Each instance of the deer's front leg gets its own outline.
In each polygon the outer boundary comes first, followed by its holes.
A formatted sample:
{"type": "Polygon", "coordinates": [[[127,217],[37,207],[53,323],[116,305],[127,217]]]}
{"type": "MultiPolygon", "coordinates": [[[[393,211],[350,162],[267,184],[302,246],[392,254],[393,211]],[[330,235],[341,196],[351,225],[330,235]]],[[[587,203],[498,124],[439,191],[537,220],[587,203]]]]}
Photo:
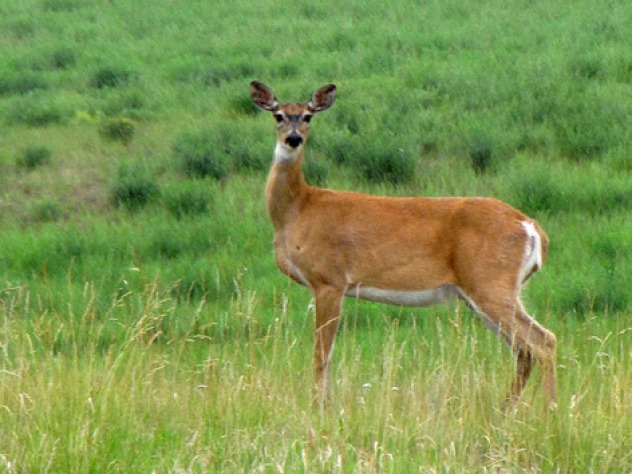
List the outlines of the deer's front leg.
{"type": "Polygon", "coordinates": [[[316,311],[316,333],[314,355],[314,374],[315,392],[314,403],[320,406],[324,404],[328,397],[329,388],[328,390],[329,365],[331,358],[334,342],[340,318],[341,304],[343,295],[343,291],[332,287],[325,287],[314,290],[316,311]]]}

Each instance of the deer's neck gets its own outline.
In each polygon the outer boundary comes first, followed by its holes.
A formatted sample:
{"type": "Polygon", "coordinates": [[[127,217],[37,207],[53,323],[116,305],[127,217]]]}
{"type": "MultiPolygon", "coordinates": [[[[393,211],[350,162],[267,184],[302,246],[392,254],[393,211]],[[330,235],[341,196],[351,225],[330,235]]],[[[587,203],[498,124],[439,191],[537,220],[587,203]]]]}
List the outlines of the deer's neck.
{"type": "Polygon", "coordinates": [[[266,191],[266,200],[269,213],[276,231],[280,230],[290,221],[294,218],[300,207],[302,201],[307,194],[309,187],[304,178],[302,167],[303,146],[295,150],[291,150],[284,146],[277,143],[273,165],[268,179],[266,191]]]}

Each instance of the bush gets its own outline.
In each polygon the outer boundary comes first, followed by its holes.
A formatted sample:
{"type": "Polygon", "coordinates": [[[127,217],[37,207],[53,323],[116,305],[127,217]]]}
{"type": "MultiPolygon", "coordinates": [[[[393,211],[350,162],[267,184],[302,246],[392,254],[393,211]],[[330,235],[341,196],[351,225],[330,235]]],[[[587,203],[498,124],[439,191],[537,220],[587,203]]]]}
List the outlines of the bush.
{"type": "Polygon", "coordinates": [[[519,209],[529,214],[538,214],[544,212],[554,212],[567,207],[562,191],[550,176],[541,172],[531,176],[519,176],[513,186],[517,200],[516,205],[519,209]]]}
{"type": "Polygon", "coordinates": [[[24,95],[34,91],[48,88],[48,84],[36,74],[30,72],[16,73],[2,71],[0,74],[0,95],[20,94],[24,95]]]}
{"type": "Polygon", "coordinates": [[[481,174],[492,171],[497,167],[494,158],[494,147],[492,142],[488,139],[484,137],[477,137],[468,144],[468,152],[471,162],[471,166],[476,174],[481,174]]]}
{"type": "Polygon", "coordinates": [[[170,232],[164,232],[160,233],[155,233],[149,237],[148,246],[151,250],[151,256],[160,256],[169,260],[177,258],[186,250],[186,246],[175,236],[170,232]]]}
{"type": "Polygon", "coordinates": [[[135,132],[135,126],[133,120],[126,118],[114,118],[105,121],[101,126],[100,131],[101,136],[108,140],[121,142],[127,145],[131,142],[135,132]]]}
{"type": "Polygon", "coordinates": [[[268,169],[272,160],[272,151],[266,147],[259,144],[233,143],[229,150],[227,150],[227,155],[237,170],[264,171],[268,169]]]}
{"type": "Polygon", "coordinates": [[[51,222],[58,221],[63,215],[63,207],[59,202],[55,201],[47,201],[39,204],[35,209],[35,220],[42,222],[51,222]]]}
{"type": "Polygon", "coordinates": [[[192,182],[179,183],[163,190],[163,198],[165,206],[176,218],[182,218],[191,215],[198,215],[208,213],[212,204],[212,196],[209,190],[208,183],[194,181],[192,182]]]}
{"type": "Polygon", "coordinates": [[[21,40],[27,38],[32,37],[35,33],[36,30],[34,22],[32,19],[21,18],[16,20],[6,29],[14,35],[14,37],[21,40]]]}
{"type": "Polygon", "coordinates": [[[50,59],[51,66],[55,69],[67,69],[75,65],[76,61],[76,57],[74,51],[70,49],[62,48],[64,49],[59,49],[53,52],[50,59]]]}
{"type": "Polygon", "coordinates": [[[306,179],[309,184],[318,186],[322,186],[325,182],[328,175],[328,170],[327,166],[320,161],[316,161],[308,158],[303,167],[304,174],[306,179]]]}
{"type": "Polygon", "coordinates": [[[246,115],[255,116],[258,112],[258,108],[254,104],[251,98],[248,96],[241,95],[231,100],[231,109],[241,114],[246,115]]]}
{"type": "Polygon", "coordinates": [[[251,128],[248,133],[248,138],[245,140],[233,132],[233,126],[232,126],[218,132],[218,140],[231,163],[237,170],[264,171],[269,168],[272,160],[273,153],[273,149],[266,137],[265,132],[257,128],[251,128]]]}
{"type": "Polygon", "coordinates": [[[337,165],[349,165],[353,162],[353,158],[358,151],[358,147],[356,144],[359,139],[347,130],[328,130],[324,128],[322,129],[316,129],[310,136],[308,146],[320,155],[327,157],[337,165]]]}
{"type": "Polygon", "coordinates": [[[154,199],[159,193],[159,187],[151,176],[147,169],[139,164],[131,165],[125,164],[120,167],[117,182],[113,185],[112,194],[115,203],[131,210],[137,209],[146,205],[154,199]]]}
{"type": "Polygon", "coordinates": [[[626,104],[620,100],[622,91],[615,87],[601,88],[596,87],[569,91],[553,116],[551,122],[556,133],[560,150],[562,154],[575,160],[598,158],[606,154],[609,150],[628,145],[629,136],[628,131],[629,112],[626,104]]]}
{"type": "MultiPolygon", "coordinates": [[[[388,140],[384,142],[378,140],[369,141],[347,132],[334,132],[324,136],[318,134],[311,138],[317,154],[329,157],[336,165],[347,166],[355,170],[362,179],[371,182],[387,182],[393,184],[402,184],[412,181],[415,176],[416,162],[411,151],[412,147],[406,142],[393,143],[388,140]]],[[[314,170],[314,178],[318,178],[318,173],[326,173],[326,168],[312,160],[306,162],[305,167],[306,176],[314,170]],[[310,170],[311,166],[323,168],[310,170]]]]}
{"type": "Polygon", "coordinates": [[[31,170],[50,163],[52,158],[52,152],[49,147],[44,146],[30,145],[20,155],[17,160],[17,163],[20,167],[31,170]]]}
{"type": "Polygon", "coordinates": [[[38,91],[34,91],[20,97],[16,97],[9,105],[6,110],[6,118],[9,123],[20,123],[32,126],[43,126],[64,121],[70,112],[68,107],[64,104],[63,108],[60,104],[59,99],[50,97],[42,94],[38,91]]]}
{"type": "Polygon", "coordinates": [[[508,125],[512,119],[501,116],[493,116],[489,113],[473,113],[464,116],[462,123],[458,125],[457,133],[463,134],[463,145],[466,153],[470,160],[471,167],[476,174],[496,172],[501,162],[513,157],[520,143],[521,137],[516,129],[508,125]]]}
{"type": "Polygon", "coordinates": [[[219,180],[225,178],[228,174],[230,170],[230,163],[225,149],[215,134],[207,131],[190,131],[178,137],[173,146],[173,155],[176,162],[185,174],[190,177],[210,177],[219,180]]]}
{"type": "Polygon", "coordinates": [[[119,117],[127,117],[131,119],[142,119],[149,116],[147,94],[140,90],[134,88],[116,91],[104,96],[97,106],[106,116],[114,118],[119,117]]]}
{"type": "Polygon", "coordinates": [[[272,132],[270,122],[266,123],[245,119],[241,119],[228,123],[222,122],[214,126],[211,132],[218,147],[224,152],[230,163],[236,170],[264,171],[269,168],[273,153],[273,145],[271,141],[272,132]],[[246,136],[239,130],[247,130],[246,136]]]}
{"type": "Polygon", "coordinates": [[[596,157],[606,153],[610,145],[609,128],[607,124],[600,120],[595,120],[589,115],[583,117],[581,112],[577,112],[566,116],[559,120],[557,132],[561,150],[563,154],[575,160],[596,157]]]}
{"type": "Polygon", "coordinates": [[[103,67],[94,73],[90,81],[90,85],[98,89],[119,87],[128,83],[131,76],[130,72],[126,70],[113,67],[103,67]]]}
{"type": "Polygon", "coordinates": [[[393,184],[401,184],[411,182],[415,176],[415,168],[416,164],[411,154],[405,148],[398,148],[396,144],[390,145],[383,145],[380,143],[363,144],[356,148],[350,164],[356,168],[364,179],[370,182],[387,182],[393,184]]]}
{"type": "Polygon", "coordinates": [[[588,314],[592,312],[603,313],[613,313],[625,311],[630,308],[630,279],[623,272],[610,269],[601,269],[588,280],[584,277],[564,282],[561,286],[556,297],[556,302],[561,312],[573,313],[579,316],[588,314]]]}
{"type": "Polygon", "coordinates": [[[218,180],[225,178],[231,170],[264,171],[269,168],[273,155],[272,124],[248,119],[239,118],[228,122],[220,122],[204,129],[190,130],[177,137],[173,146],[173,155],[175,163],[188,177],[211,177],[218,180]]]}

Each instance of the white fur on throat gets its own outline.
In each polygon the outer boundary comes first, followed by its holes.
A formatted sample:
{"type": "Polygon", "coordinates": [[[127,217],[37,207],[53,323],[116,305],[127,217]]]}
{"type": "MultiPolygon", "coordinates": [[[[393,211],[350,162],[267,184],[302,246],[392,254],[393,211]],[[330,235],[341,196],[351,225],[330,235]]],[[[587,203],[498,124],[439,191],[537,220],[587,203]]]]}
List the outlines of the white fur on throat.
{"type": "Polygon", "coordinates": [[[294,148],[288,146],[282,143],[277,142],[275,149],[274,158],[274,162],[278,164],[286,164],[290,163],[294,161],[298,158],[300,147],[294,148]]]}

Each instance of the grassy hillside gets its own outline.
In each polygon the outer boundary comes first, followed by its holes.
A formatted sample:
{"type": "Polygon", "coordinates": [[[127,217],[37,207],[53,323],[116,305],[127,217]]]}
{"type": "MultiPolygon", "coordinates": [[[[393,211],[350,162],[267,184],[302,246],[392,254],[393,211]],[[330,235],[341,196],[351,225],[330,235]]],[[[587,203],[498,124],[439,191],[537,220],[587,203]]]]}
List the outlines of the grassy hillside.
{"type": "Polygon", "coordinates": [[[628,472],[632,470],[630,422],[632,297],[632,107],[631,6],[624,2],[428,2],[317,2],[159,0],[146,5],[130,1],[30,0],[0,3],[0,424],[0,466],[9,472],[160,471],[484,471],[628,472]],[[323,414],[308,410],[313,322],[310,295],[277,272],[271,250],[271,231],[262,196],[274,144],[274,122],[250,103],[248,83],[255,78],[272,86],[281,100],[306,100],[319,85],[335,82],[339,101],[315,121],[307,152],[306,173],[310,181],[327,187],[393,195],[475,195],[499,197],[541,221],[552,241],[546,268],[532,280],[524,297],[531,312],[560,339],[560,411],[545,417],[536,377],[517,412],[503,416],[497,409],[513,369],[509,352],[463,308],[402,309],[349,301],[334,359],[334,408],[323,414]]]}

